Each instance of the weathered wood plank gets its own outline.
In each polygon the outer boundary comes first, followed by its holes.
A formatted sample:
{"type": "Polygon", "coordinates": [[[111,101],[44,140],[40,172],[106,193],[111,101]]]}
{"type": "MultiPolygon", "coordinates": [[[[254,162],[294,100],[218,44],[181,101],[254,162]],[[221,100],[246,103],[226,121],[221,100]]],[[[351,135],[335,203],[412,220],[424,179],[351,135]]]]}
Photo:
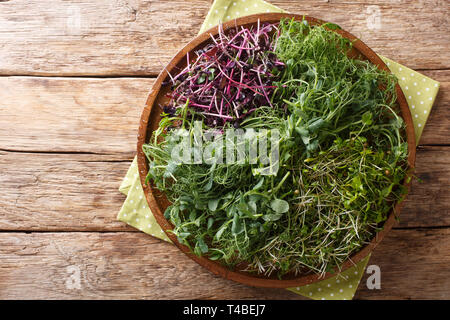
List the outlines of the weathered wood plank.
{"type": "MultiPolygon", "coordinates": [[[[141,78],[89,79],[2,77],[0,81],[0,150],[16,150],[22,152],[0,152],[0,230],[41,231],[99,231],[103,232],[23,233],[0,232],[0,299],[138,298],[159,299],[203,298],[208,299],[302,299],[288,291],[251,288],[215,277],[192,262],[171,245],[138,232],[110,232],[135,230],[114,219],[125,197],[116,191],[134,153],[137,122],[148,92],[154,80],[141,78]],[[80,271],[80,290],[70,284],[70,275],[75,276],[80,271]]],[[[79,0],[68,2],[60,0],[32,1],[17,0],[0,3],[0,75],[92,76],[139,75],[154,76],[179,48],[195,35],[210,5],[210,0],[175,1],[103,0],[94,2],[79,0]]],[[[449,2],[444,0],[422,1],[345,1],[337,0],[320,2],[307,0],[301,2],[282,0],[271,2],[289,11],[303,13],[334,22],[358,36],[377,52],[415,69],[441,69],[450,67],[449,2]]],[[[368,290],[365,285],[366,275],[357,294],[359,299],[449,299],[449,228],[394,229],[374,253],[370,263],[380,266],[382,273],[382,290],[368,290]]],[[[449,227],[450,148],[426,147],[418,151],[417,175],[424,183],[415,182],[402,213],[400,227],[449,227]]],[[[450,70],[428,70],[426,74],[442,83],[441,91],[422,138],[421,144],[449,144],[450,70]]]]}
{"type": "MultiPolygon", "coordinates": [[[[45,154],[6,152],[0,151],[0,184],[2,188],[0,195],[0,230],[71,231],[109,231],[134,230],[123,223],[116,221],[116,216],[125,198],[117,190],[127,170],[132,158],[106,155],[78,154],[45,154]]],[[[417,156],[417,175],[423,182],[414,181],[411,190],[401,214],[400,227],[425,227],[450,226],[450,195],[448,191],[450,184],[450,147],[427,147],[419,149],[417,156]]]]}
{"type": "MultiPolygon", "coordinates": [[[[210,6],[210,0],[168,1],[120,0],[115,1],[103,0],[99,1],[75,0],[69,2],[60,0],[14,0],[0,3],[0,75],[156,75],[175,53],[182,46],[195,36],[210,6]]],[[[449,14],[449,2],[445,0],[421,1],[406,0],[402,1],[387,1],[368,3],[364,1],[305,1],[276,0],[271,2],[291,12],[306,14],[337,23],[363,40],[378,53],[389,57],[412,68],[427,69],[449,68],[450,55],[449,14]]]]}
{"type": "Polygon", "coordinates": [[[271,298],[294,299],[299,298],[285,290],[259,290],[216,277],[188,258],[173,245],[141,233],[35,233],[31,234],[15,233],[0,233],[0,299],[102,299],[118,298],[123,299],[181,299],[185,298],[206,299],[224,299],[271,298]],[[80,276],[80,289],[71,280],[78,272],[80,276]]]}
{"type": "Polygon", "coordinates": [[[369,274],[366,273],[361,282],[355,298],[360,299],[450,299],[450,270],[448,266],[450,262],[450,229],[398,230],[391,232],[380,246],[376,248],[368,264],[380,266],[381,274],[381,290],[369,290],[366,284],[369,274]]]}
{"type": "Polygon", "coordinates": [[[450,148],[446,147],[426,147],[418,149],[416,160],[416,176],[419,180],[414,180],[400,216],[400,222],[399,227],[421,227],[444,226],[450,226],[450,195],[448,191],[450,188],[450,148]]]}
{"type": "Polygon", "coordinates": [[[155,75],[176,51],[197,34],[199,27],[209,8],[211,2],[202,0],[190,1],[157,1],[103,0],[94,2],[85,0],[64,1],[60,0],[32,1],[17,0],[9,2],[0,3],[0,74],[39,75],[155,75]]]}
{"type": "Polygon", "coordinates": [[[116,216],[126,197],[117,191],[132,159],[115,158],[110,156],[75,154],[48,154],[14,153],[0,151],[0,182],[2,189],[0,200],[0,230],[89,230],[94,231],[109,230],[135,230],[116,220],[116,216]]]}
{"type": "MultiPolygon", "coordinates": [[[[139,117],[147,96],[154,82],[154,79],[138,78],[119,78],[109,79],[24,77],[0,77],[0,98],[2,109],[0,120],[0,149],[28,151],[71,152],[85,152],[132,155],[135,151],[136,139],[139,117]]],[[[445,71],[429,71],[425,73],[441,82],[441,89],[422,137],[421,144],[449,144],[450,128],[449,124],[450,114],[450,70],[445,71]]]]}
{"type": "MultiPolygon", "coordinates": [[[[172,245],[140,233],[94,233],[0,233],[0,299],[7,299],[152,299],[301,299],[295,294],[281,289],[275,290],[249,287],[216,277],[193,262],[172,245]],[[78,274],[80,281],[75,280],[78,274]]],[[[450,275],[448,265],[450,258],[450,229],[434,229],[432,230],[394,230],[375,251],[369,263],[378,265],[381,270],[381,290],[367,290],[363,280],[357,295],[357,299],[445,299],[449,299],[450,275]]]]}
{"type": "Polygon", "coordinates": [[[140,114],[155,79],[127,78],[107,79],[18,77],[2,77],[0,81],[0,99],[2,106],[2,115],[0,119],[0,149],[16,150],[62,152],[68,151],[78,152],[135,154],[137,139],[137,130],[139,123],[140,114]]]}

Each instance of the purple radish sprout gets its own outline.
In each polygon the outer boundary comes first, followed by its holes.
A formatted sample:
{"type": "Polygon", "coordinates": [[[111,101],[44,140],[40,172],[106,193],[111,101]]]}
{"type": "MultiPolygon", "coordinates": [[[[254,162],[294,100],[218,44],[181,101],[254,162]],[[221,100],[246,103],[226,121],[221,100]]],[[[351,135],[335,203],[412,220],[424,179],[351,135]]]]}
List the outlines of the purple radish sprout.
{"type": "Polygon", "coordinates": [[[170,101],[164,108],[171,111],[184,107],[188,100],[187,113],[203,120],[208,127],[223,127],[228,121],[238,128],[240,122],[259,107],[266,105],[274,108],[269,97],[277,86],[273,83],[279,81],[278,73],[272,70],[284,68],[284,64],[277,59],[274,53],[276,40],[279,30],[275,24],[262,24],[258,21],[257,26],[248,28],[233,28],[225,33],[222,25],[219,25],[219,31],[216,37],[211,36],[211,42],[201,49],[196,51],[193,60],[188,52],[186,56],[186,67],[173,77],[169,74],[173,90],[169,93],[170,101]]]}

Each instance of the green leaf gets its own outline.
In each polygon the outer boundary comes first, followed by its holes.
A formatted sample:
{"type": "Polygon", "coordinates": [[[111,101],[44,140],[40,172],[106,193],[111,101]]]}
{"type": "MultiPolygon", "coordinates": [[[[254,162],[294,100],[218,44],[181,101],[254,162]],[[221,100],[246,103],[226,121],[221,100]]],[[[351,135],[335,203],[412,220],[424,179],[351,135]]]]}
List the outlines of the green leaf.
{"type": "Polygon", "coordinates": [[[266,215],[262,215],[264,216],[262,217],[264,221],[275,221],[279,220],[282,216],[282,214],[264,214],[266,215]]]}
{"type": "Polygon", "coordinates": [[[210,81],[214,80],[215,74],[215,70],[216,72],[215,68],[209,68],[210,75],[209,73],[208,80],[210,81]]]}
{"type": "Polygon", "coordinates": [[[326,122],[322,119],[320,118],[314,121],[308,126],[308,130],[314,133],[315,132],[317,132],[325,123],[326,122]]]}
{"type": "Polygon", "coordinates": [[[310,151],[314,151],[318,148],[319,144],[318,140],[316,139],[312,140],[307,146],[307,150],[310,151]]]}
{"type": "Polygon", "coordinates": [[[203,254],[207,253],[208,251],[208,245],[204,242],[203,238],[198,238],[197,240],[197,244],[203,254]]]}
{"type": "Polygon", "coordinates": [[[359,190],[363,191],[364,189],[364,188],[359,175],[357,176],[355,176],[352,180],[352,185],[353,189],[358,190],[359,190]]]}
{"type": "Polygon", "coordinates": [[[257,206],[256,202],[252,201],[249,201],[248,204],[248,206],[254,214],[257,212],[257,206]]]}
{"type": "Polygon", "coordinates": [[[167,208],[164,213],[164,217],[167,219],[170,219],[172,210],[172,206],[171,206],[167,207],[167,208]]]}
{"type": "Polygon", "coordinates": [[[248,215],[252,215],[252,213],[249,208],[247,204],[243,202],[239,203],[236,207],[238,210],[240,212],[243,214],[248,215]]]}
{"type": "Polygon", "coordinates": [[[175,172],[177,168],[178,164],[177,163],[173,161],[169,161],[166,166],[165,171],[163,176],[166,178],[170,178],[175,172]]]}
{"type": "Polygon", "coordinates": [[[206,79],[206,75],[203,73],[198,77],[197,82],[199,84],[204,83],[206,79]]]}
{"type": "Polygon", "coordinates": [[[196,219],[197,215],[196,211],[194,209],[189,215],[189,219],[190,221],[194,221],[196,219]]]}
{"type": "Polygon", "coordinates": [[[391,184],[387,187],[382,190],[382,195],[385,197],[387,197],[391,192],[394,185],[393,183],[391,184]]]}
{"type": "Polygon", "coordinates": [[[302,126],[297,126],[296,128],[295,126],[295,131],[299,134],[304,144],[307,145],[310,143],[311,137],[310,139],[310,134],[308,130],[302,126]]]}
{"type": "Polygon", "coordinates": [[[332,23],[328,22],[328,23],[323,24],[323,26],[331,30],[335,30],[342,29],[339,25],[332,23]]]}
{"type": "Polygon", "coordinates": [[[223,224],[220,228],[215,235],[215,237],[218,241],[220,239],[223,233],[226,229],[228,226],[229,222],[227,222],[223,224]]]}
{"type": "Polygon", "coordinates": [[[178,237],[182,239],[184,239],[192,234],[189,232],[182,232],[180,233],[179,233],[178,237]]]}
{"type": "Polygon", "coordinates": [[[203,188],[204,191],[210,191],[212,187],[213,181],[212,177],[211,177],[208,182],[203,188]]]}
{"type": "Polygon", "coordinates": [[[263,176],[253,188],[252,190],[257,190],[263,185],[264,181],[264,177],[263,176]]]}
{"type": "Polygon", "coordinates": [[[297,126],[296,128],[295,126],[295,131],[301,136],[307,136],[309,135],[309,131],[305,128],[301,126],[297,126]]]}
{"type": "Polygon", "coordinates": [[[207,226],[208,231],[212,226],[214,222],[214,218],[210,217],[208,219],[207,226]]]}
{"type": "Polygon", "coordinates": [[[208,201],[208,206],[209,210],[213,211],[217,211],[216,210],[218,206],[218,202],[219,204],[220,199],[212,199],[208,201]]]}
{"type": "Polygon", "coordinates": [[[209,260],[213,260],[214,261],[219,259],[223,256],[218,252],[217,252],[212,255],[208,256],[209,260]]]}
{"type": "Polygon", "coordinates": [[[231,226],[231,231],[233,235],[237,235],[244,231],[244,227],[242,222],[243,222],[239,215],[236,213],[233,218],[232,227],[231,226]]]}
{"type": "Polygon", "coordinates": [[[372,113],[369,111],[365,112],[362,116],[362,121],[364,125],[371,125],[373,123],[372,118],[372,113]]]}
{"type": "Polygon", "coordinates": [[[309,145],[310,143],[311,138],[308,136],[301,136],[301,138],[302,140],[305,145],[309,145]]]}
{"type": "Polygon", "coordinates": [[[262,199],[263,197],[262,195],[258,194],[250,194],[249,197],[248,196],[250,202],[256,202],[262,199]]]}
{"type": "Polygon", "coordinates": [[[289,208],[289,204],[287,201],[280,199],[275,199],[271,201],[270,205],[273,210],[277,213],[279,213],[279,214],[288,212],[289,208]]]}
{"type": "Polygon", "coordinates": [[[300,231],[301,233],[301,235],[307,235],[308,233],[308,227],[307,225],[303,225],[300,231]]]}
{"type": "Polygon", "coordinates": [[[396,118],[391,120],[390,122],[395,129],[399,129],[403,127],[403,119],[399,117],[396,118]]]}
{"type": "MultiPolygon", "coordinates": [[[[307,94],[308,93],[304,92],[300,94],[299,98],[300,106],[303,106],[304,105],[306,100],[307,94]]],[[[310,74],[313,78],[315,74],[309,70],[308,71],[306,74],[310,73],[310,74]]]]}

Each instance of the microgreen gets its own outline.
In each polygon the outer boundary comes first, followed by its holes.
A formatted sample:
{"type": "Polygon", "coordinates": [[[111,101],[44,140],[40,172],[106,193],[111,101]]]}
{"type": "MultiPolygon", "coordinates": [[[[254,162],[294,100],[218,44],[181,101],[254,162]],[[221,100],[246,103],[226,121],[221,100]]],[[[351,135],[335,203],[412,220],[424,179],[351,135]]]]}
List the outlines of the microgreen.
{"type": "MultiPolygon", "coordinates": [[[[225,33],[220,27],[218,37],[213,37],[210,44],[195,52],[196,56],[191,62],[188,54],[186,67],[174,76],[170,76],[172,87],[171,98],[168,104],[162,108],[174,111],[188,101],[189,112],[195,115],[196,119],[204,120],[205,124],[210,127],[220,127],[230,123],[235,127],[256,108],[262,105],[272,105],[269,97],[275,87],[270,84],[279,77],[280,71],[284,68],[284,64],[277,59],[273,52],[275,46],[271,40],[271,32],[276,29],[276,25],[265,24],[257,28],[234,28],[225,33]]],[[[171,82],[164,82],[165,86],[171,82]]]]}
{"type": "Polygon", "coordinates": [[[395,204],[404,194],[403,181],[406,174],[408,152],[403,121],[400,117],[395,94],[396,77],[378,69],[369,62],[348,57],[353,44],[329,29],[337,29],[334,25],[312,26],[305,21],[282,20],[279,24],[250,29],[241,28],[228,33],[220,32],[211,45],[198,53],[199,58],[174,77],[174,90],[172,104],[165,107],[163,117],[150,142],[143,149],[149,160],[148,179],[172,201],[164,216],[174,224],[173,233],[196,254],[217,260],[231,268],[244,262],[248,271],[267,275],[275,274],[281,277],[287,273],[299,274],[314,272],[322,274],[338,266],[372,239],[395,204]],[[279,161],[280,167],[276,175],[260,176],[258,165],[245,160],[241,163],[181,164],[172,162],[171,151],[176,143],[170,128],[183,126],[192,132],[194,120],[202,120],[205,127],[222,128],[239,119],[239,126],[245,129],[277,129],[280,133],[279,161]],[[236,113],[229,108],[244,94],[244,111],[236,113]],[[200,104],[208,106],[206,112],[200,104]],[[263,50],[256,54],[256,47],[263,50]],[[227,64],[234,66],[226,70],[227,64]]]}

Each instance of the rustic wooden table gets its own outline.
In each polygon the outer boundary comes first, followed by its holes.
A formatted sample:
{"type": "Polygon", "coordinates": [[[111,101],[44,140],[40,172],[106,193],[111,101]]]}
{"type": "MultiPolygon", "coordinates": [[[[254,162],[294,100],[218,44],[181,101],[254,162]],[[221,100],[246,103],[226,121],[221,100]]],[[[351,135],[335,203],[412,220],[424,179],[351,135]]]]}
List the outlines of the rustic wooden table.
{"type": "MultiPolygon", "coordinates": [[[[71,299],[75,298],[216,299],[303,299],[297,295],[281,289],[273,290],[248,287],[218,278],[201,268],[171,245],[135,230],[116,220],[116,215],[125,197],[118,192],[118,187],[135,153],[138,120],[147,95],[158,73],[176,51],[197,33],[210,5],[208,0],[175,1],[87,0],[0,0],[0,298],[71,299]]],[[[414,1],[403,0],[355,1],[334,0],[312,1],[279,0],[271,2],[291,12],[306,14],[334,22],[358,36],[378,53],[391,58],[441,82],[441,88],[418,148],[417,159],[417,175],[423,183],[415,181],[398,225],[375,251],[369,263],[381,267],[381,290],[368,290],[364,277],[356,294],[357,299],[450,299],[450,146],[449,142],[450,126],[450,3],[446,0],[414,1]]]]}

